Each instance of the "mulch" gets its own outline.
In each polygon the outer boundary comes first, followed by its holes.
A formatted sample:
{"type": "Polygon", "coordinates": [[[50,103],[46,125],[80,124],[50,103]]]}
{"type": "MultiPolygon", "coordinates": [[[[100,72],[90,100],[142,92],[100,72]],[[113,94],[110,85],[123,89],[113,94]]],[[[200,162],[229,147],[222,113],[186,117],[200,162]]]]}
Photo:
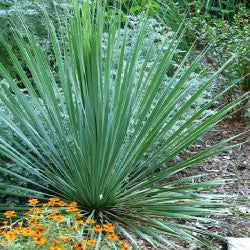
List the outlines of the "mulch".
{"type": "MultiPolygon", "coordinates": [[[[231,144],[244,143],[226,152],[223,153],[210,159],[206,162],[196,166],[187,169],[177,174],[175,178],[179,178],[202,174],[206,176],[201,178],[201,181],[205,181],[217,179],[234,179],[233,183],[217,187],[215,193],[229,194],[234,195],[240,195],[241,197],[250,199],[250,132],[247,126],[247,122],[243,120],[237,121],[230,119],[224,120],[220,122],[192,147],[186,152],[186,156],[191,155],[224,139],[243,133],[240,137],[231,142],[231,144]]],[[[201,228],[225,237],[250,237],[250,206],[243,200],[240,208],[237,205],[237,211],[233,211],[234,215],[223,218],[218,218],[219,223],[215,225],[210,223],[203,224],[196,222],[187,222],[191,225],[195,225],[201,228]]],[[[202,247],[198,247],[195,243],[185,243],[175,239],[172,240],[178,243],[183,249],[194,250],[207,249],[202,247]]],[[[226,244],[215,239],[212,239],[218,248],[222,250],[227,248],[226,244]]],[[[149,250],[154,249],[145,242],[141,241],[141,248],[149,250]]],[[[171,249],[167,247],[166,249],[171,249]]]]}

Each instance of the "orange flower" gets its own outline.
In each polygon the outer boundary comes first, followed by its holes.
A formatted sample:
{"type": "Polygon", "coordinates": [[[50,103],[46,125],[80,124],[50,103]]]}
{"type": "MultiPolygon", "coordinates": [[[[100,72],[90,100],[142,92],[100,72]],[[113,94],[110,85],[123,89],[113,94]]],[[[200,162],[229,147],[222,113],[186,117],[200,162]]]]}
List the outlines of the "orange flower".
{"type": "Polygon", "coordinates": [[[17,227],[13,229],[17,232],[17,233],[22,234],[22,232],[24,228],[22,227],[17,227]]]}
{"type": "Polygon", "coordinates": [[[67,203],[63,201],[60,201],[56,204],[62,207],[64,207],[68,205],[67,203]]]}
{"type": "Polygon", "coordinates": [[[106,236],[106,238],[112,241],[117,241],[119,238],[117,235],[113,234],[106,236]]]}
{"type": "Polygon", "coordinates": [[[8,221],[3,221],[2,224],[6,226],[7,224],[8,226],[8,221]]]}
{"type": "Polygon", "coordinates": [[[87,245],[93,246],[96,245],[96,240],[92,239],[91,239],[87,241],[87,245]]]}
{"type": "Polygon", "coordinates": [[[39,228],[35,233],[36,236],[40,236],[44,234],[46,230],[43,228],[39,228]]]}
{"type": "Polygon", "coordinates": [[[49,206],[55,206],[56,205],[56,201],[50,201],[46,204],[49,206]]]}
{"type": "Polygon", "coordinates": [[[86,222],[88,224],[94,224],[96,221],[92,219],[87,219],[86,222]]]}
{"type": "Polygon", "coordinates": [[[23,235],[27,237],[30,236],[34,236],[35,235],[35,231],[32,230],[28,228],[22,228],[19,232],[23,235]]]}
{"type": "Polygon", "coordinates": [[[2,233],[5,238],[9,240],[14,240],[16,237],[16,233],[12,231],[7,231],[9,232],[4,232],[2,233]]]}
{"type": "Polygon", "coordinates": [[[35,206],[36,205],[39,203],[38,199],[34,198],[28,200],[29,205],[35,206]]]}
{"type": "Polygon", "coordinates": [[[76,230],[77,229],[73,226],[69,226],[67,229],[67,230],[72,231],[76,230]]]}
{"type": "Polygon", "coordinates": [[[112,227],[114,226],[110,223],[106,223],[108,224],[103,224],[104,229],[105,228],[112,227]]]}
{"type": "Polygon", "coordinates": [[[120,241],[119,244],[120,245],[124,247],[125,247],[129,244],[125,241],[120,241]]]}
{"type": "Polygon", "coordinates": [[[32,224],[32,228],[36,229],[37,230],[38,230],[44,227],[48,227],[48,224],[43,224],[45,223],[41,224],[43,223],[34,223],[36,224],[32,224]]]}
{"type": "Polygon", "coordinates": [[[17,216],[15,211],[11,210],[13,211],[6,211],[4,214],[5,217],[8,218],[16,217],[17,216]]]}
{"type": "Polygon", "coordinates": [[[35,244],[40,245],[42,245],[46,243],[47,241],[47,239],[42,237],[35,237],[33,238],[35,242],[35,244]]]}
{"type": "Polygon", "coordinates": [[[66,250],[66,248],[62,246],[59,246],[55,247],[51,247],[47,250],[66,250]]]}
{"type": "Polygon", "coordinates": [[[103,227],[104,227],[104,231],[112,233],[113,231],[114,233],[115,228],[112,224],[108,223],[109,224],[104,224],[103,227]]]}
{"type": "Polygon", "coordinates": [[[31,214],[33,212],[33,208],[30,208],[28,211],[23,214],[24,215],[26,216],[27,215],[31,214]]]}
{"type": "Polygon", "coordinates": [[[16,227],[14,229],[13,227],[11,231],[14,233],[18,233],[21,229],[22,228],[16,227]]]}
{"type": "Polygon", "coordinates": [[[52,202],[56,202],[60,201],[60,198],[56,197],[51,197],[53,198],[49,198],[48,201],[52,202]]]}
{"type": "Polygon", "coordinates": [[[60,199],[57,197],[53,197],[48,199],[48,203],[46,204],[47,203],[42,204],[45,206],[48,205],[49,206],[53,206],[57,204],[57,202],[60,202],[60,199]]]}
{"type": "Polygon", "coordinates": [[[97,232],[101,232],[102,230],[101,226],[99,225],[97,225],[91,229],[93,229],[93,231],[97,232]]]}
{"type": "Polygon", "coordinates": [[[125,247],[121,248],[121,250],[130,250],[130,248],[128,247],[125,247]]]}
{"type": "Polygon", "coordinates": [[[51,243],[51,246],[59,245],[61,242],[55,239],[53,239],[51,243]]]}
{"type": "Polygon", "coordinates": [[[54,215],[59,214],[59,211],[56,209],[52,209],[47,212],[51,215],[54,215]]]}
{"type": "Polygon", "coordinates": [[[73,248],[77,250],[85,250],[86,249],[85,245],[81,242],[77,242],[77,243],[73,245],[73,248]]]}
{"type": "Polygon", "coordinates": [[[36,221],[42,218],[38,215],[31,215],[30,220],[32,221],[36,221]]]}
{"type": "Polygon", "coordinates": [[[76,220],[75,223],[77,225],[82,225],[83,224],[83,220],[76,220]]]}
{"type": "Polygon", "coordinates": [[[45,211],[45,210],[37,207],[33,207],[35,208],[32,208],[32,211],[36,213],[44,213],[45,211]]]}
{"type": "Polygon", "coordinates": [[[73,201],[67,205],[70,207],[76,207],[78,205],[77,202],[73,201]]]}
{"type": "Polygon", "coordinates": [[[74,213],[79,211],[79,209],[75,207],[70,207],[64,211],[71,213],[70,212],[74,213]]]}
{"type": "Polygon", "coordinates": [[[80,212],[76,211],[78,212],[74,212],[74,215],[77,217],[83,217],[83,216],[80,212]]]}
{"type": "Polygon", "coordinates": [[[59,222],[60,222],[64,221],[64,217],[60,215],[56,215],[48,217],[54,221],[59,222]]]}
{"type": "Polygon", "coordinates": [[[69,237],[61,235],[59,238],[63,241],[66,242],[70,242],[71,241],[71,237],[69,237]]]}

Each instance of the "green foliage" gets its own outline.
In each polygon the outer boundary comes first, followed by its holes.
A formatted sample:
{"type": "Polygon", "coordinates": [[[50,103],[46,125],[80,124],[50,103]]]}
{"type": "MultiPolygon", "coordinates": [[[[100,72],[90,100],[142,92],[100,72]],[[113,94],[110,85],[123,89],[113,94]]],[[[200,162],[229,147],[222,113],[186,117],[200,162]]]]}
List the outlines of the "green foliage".
{"type": "MultiPolygon", "coordinates": [[[[18,15],[21,15],[25,23],[29,24],[29,28],[32,32],[40,41],[43,46],[44,51],[49,49],[49,45],[47,37],[46,25],[46,21],[43,14],[44,7],[47,11],[49,16],[55,21],[56,18],[54,5],[58,5],[62,8],[68,8],[67,0],[54,1],[50,0],[41,1],[37,0],[24,0],[20,1],[14,0],[5,0],[0,2],[0,37],[4,37],[11,45],[16,54],[18,54],[18,50],[17,46],[14,41],[13,36],[13,31],[16,32],[25,38],[26,34],[23,26],[18,17],[18,15]]],[[[12,75],[15,75],[14,69],[11,66],[11,61],[4,47],[0,46],[0,62],[7,67],[9,71],[11,71],[12,75]]]]}
{"type": "Polygon", "coordinates": [[[219,17],[217,18],[228,19],[232,19],[235,13],[236,13],[241,10],[239,9],[246,8],[250,8],[249,1],[245,0],[171,0],[166,2],[164,1],[159,1],[161,0],[157,1],[163,8],[164,6],[167,13],[170,8],[172,12],[177,14],[176,19],[177,17],[178,18],[180,14],[184,17],[188,14],[195,12],[195,14],[199,14],[204,15],[208,14],[211,15],[219,17]]]}
{"type": "MultiPolygon", "coordinates": [[[[43,180],[41,184],[41,181],[32,173],[27,171],[19,165],[7,158],[0,151],[0,165],[12,173],[21,175],[25,176],[25,178],[33,180],[35,182],[40,182],[40,184],[47,185],[43,180]]],[[[5,124],[0,122],[0,139],[4,138],[9,145],[14,146],[18,143],[22,144],[28,151],[30,149],[21,143],[23,142],[18,138],[13,131],[8,128],[5,124]]],[[[23,187],[27,187],[32,188],[33,186],[23,179],[17,178],[13,175],[9,175],[8,173],[2,173],[0,176],[0,183],[6,183],[9,185],[19,185],[23,187]]],[[[9,196],[7,191],[5,195],[0,195],[0,200],[8,205],[16,205],[22,203],[23,199],[18,195],[19,193],[17,189],[16,196],[10,195],[9,196]]],[[[0,99],[0,112],[5,113],[13,124],[17,124],[17,122],[6,107],[3,104],[0,99]]],[[[26,96],[29,101],[30,105],[32,105],[32,101],[27,94],[26,96]]],[[[6,85],[6,81],[1,81],[1,86],[6,85]]],[[[0,86],[0,92],[2,89],[0,86]]]]}
{"type": "Polygon", "coordinates": [[[107,1],[107,7],[112,7],[120,9],[125,15],[129,14],[144,13],[148,14],[149,16],[153,16],[158,9],[160,8],[160,4],[155,0],[119,0],[113,1],[115,0],[111,0],[107,1]]]}
{"type": "Polygon", "coordinates": [[[210,14],[217,15],[217,16],[222,18],[223,19],[232,19],[235,13],[236,13],[242,8],[250,8],[249,1],[245,0],[208,0],[210,1],[205,1],[204,6],[206,3],[206,12],[207,10],[210,14]]]}
{"type": "Polygon", "coordinates": [[[171,1],[165,5],[163,2],[160,14],[161,18],[160,19],[174,30],[179,26],[175,24],[179,24],[184,18],[187,26],[187,32],[184,40],[182,44],[182,48],[187,48],[189,44],[196,43],[196,48],[200,50],[207,46],[211,46],[208,55],[208,59],[216,69],[225,63],[232,55],[237,55],[237,59],[228,67],[222,72],[223,80],[221,83],[221,88],[224,89],[235,81],[239,82],[236,87],[229,92],[226,99],[232,100],[243,91],[248,91],[250,88],[249,60],[250,56],[250,43],[249,39],[250,35],[249,12],[249,1],[205,1],[201,0],[193,1],[171,1]]]}
{"type": "MultiPolygon", "coordinates": [[[[209,100],[202,99],[212,83],[230,61],[211,77],[200,83],[200,76],[193,73],[202,60],[204,53],[196,57],[189,66],[185,66],[192,52],[192,47],[186,54],[170,75],[167,75],[185,32],[182,25],[171,41],[166,35],[158,50],[154,45],[155,40],[149,45],[147,39],[150,35],[147,22],[144,18],[136,25],[128,20],[121,30],[121,15],[111,17],[107,27],[105,21],[105,10],[100,6],[84,4],[82,6],[76,5],[67,19],[62,20],[64,26],[56,32],[56,26],[47,18],[50,41],[56,65],[51,66],[46,54],[37,41],[33,33],[26,29],[27,41],[15,33],[14,38],[31,77],[25,71],[9,45],[3,42],[12,60],[15,71],[25,88],[25,92],[18,87],[16,82],[3,65],[0,65],[0,72],[7,83],[1,83],[0,100],[4,110],[0,110],[0,125],[13,133],[13,137],[0,136],[0,153],[24,170],[26,174],[9,171],[4,164],[0,166],[0,174],[7,174],[30,184],[33,188],[7,183],[0,183],[0,194],[27,197],[34,196],[39,198],[57,196],[69,201],[76,200],[83,209],[100,221],[108,220],[136,246],[135,234],[157,248],[178,247],[172,240],[173,237],[186,241],[193,241],[208,248],[215,249],[211,242],[203,238],[203,234],[223,239],[199,228],[181,223],[182,220],[209,222],[214,220],[208,216],[224,216],[231,205],[226,196],[212,193],[213,187],[226,183],[221,180],[206,182],[199,182],[199,176],[177,179],[173,178],[175,174],[227,149],[223,146],[234,138],[225,140],[189,157],[179,158],[182,153],[242,100],[246,97],[240,97],[211,114],[207,111],[226,91],[209,100]],[[129,36],[128,27],[133,29],[132,36],[133,42],[129,44],[127,40],[129,36]],[[26,176],[31,173],[38,181],[26,176]],[[196,82],[198,87],[192,89],[196,82]]],[[[0,209],[7,209],[4,203],[0,209]]]]}
{"type": "Polygon", "coordinates": [[[208,14],[206,18],[198,15],[191,18],[188,23],[187,36],[189,40],[193,41],[197,39],[200,46],[205,46],[210,44],[211,48],[209,52],[209,57],[216,68],[221,65],[233,55],[237,55],[237,59],[223,72],[225,87],[237,80],[242,79],[239,83],[240,88],[245,91],[250,90],[249,73],[250,43],[250,25],[247,19],[243,16],[246,14],[243,9],[240,13],[235,14],[231,23],[225,20],[217,18],[208,14]]]}

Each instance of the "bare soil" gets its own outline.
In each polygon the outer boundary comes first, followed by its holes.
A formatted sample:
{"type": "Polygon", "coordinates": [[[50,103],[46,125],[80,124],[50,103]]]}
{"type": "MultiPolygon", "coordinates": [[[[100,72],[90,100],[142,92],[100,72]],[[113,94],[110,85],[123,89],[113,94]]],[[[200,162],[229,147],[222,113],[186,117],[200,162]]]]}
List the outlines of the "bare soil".
{"type": "MultiPolygon", "coordinates": [[[[216,193],[229,194],[235,194],[239,195],[243,198],[241,206],[236,206],[236,209],[233,215],[220,219],[218,225],[208,223],[206,224],[202,224],[195,222],[187,222],[225,237],[250,237],[250,206],[244,198],[250,199],[250,132],[245,121],[233,121],[229,119],[220,122],[190,149],[187,153],[187,155],[193,154],[222,140],[239,134],[243,134],[232,142],[233,144],[244,143],[238,146],[237,146],[230,150],[212,158],[208,161],[199,165],[187,169],[179,173],[176,178],[180,178],[188,176],[203,174],[207,175],[200,180],[205,181],[217,179],[234,179],[232,183],[218,187],[215,191],[216,193]]],[[[192,250],[207,249],[199,247],[194,243],[189,243],[189,244],[172,239],[184,249],[192,250]]],[[[217,240],[214,240],[218,249],[227,249],[226,244],[217,240]]],[[[153,248],[141,241],[142,249],[152,250],[153,248]]]]}
{"type": "MultiPolygon", "coordinates": [[[[221,222],[225,225],[224,227],[213,225],[202,225],[203,229],[205,227],[210,231],[226,237],[250,237],[250,205],[246,199],[250,199],[250,132],[247,128],[247,124],[243,121],[237,122],[230,120],[226,120],[216,125],[212,130],[205,135],[203,139],[198,142],[195,146],[195,148],[203,148],[208,147],[224,139],[232,137],[232,136],[242,134],[242,135],[233,141],[233,144],[244,143],[230,150],[212,158],[208,161],[200,165],[188,169],[180,173],[180,177],[201,174],[207,174],[204,180],[224,179],[234,179],[233,183],[218,187],[215,191],[216,192],[224,194],[239,195],[242,197],[242,203],[239,208],[237,205],[233,215],[222,219],[221,222]]],[[[185,247],[185,249],[206,249],[204,248],[198,248],[195,244],[191,244],[185,247]]],[[[227,249],[226,245],[221,242],[217,242],[218,249],[227,249]]]]}

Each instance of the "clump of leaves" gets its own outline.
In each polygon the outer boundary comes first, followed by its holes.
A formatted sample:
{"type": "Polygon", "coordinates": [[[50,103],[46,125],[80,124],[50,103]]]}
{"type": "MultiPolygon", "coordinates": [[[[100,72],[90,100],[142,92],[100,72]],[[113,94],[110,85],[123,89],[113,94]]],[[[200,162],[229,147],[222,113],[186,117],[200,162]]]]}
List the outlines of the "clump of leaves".
{"type": "Polygon", "coordinates": [[[48,18],[49,34],[57,67],[51,69],[46,56],[32,34],[26,28],[29,45],[18,35],[14,35],[23,58],[33,78],[28,77],[8,44],[4,43],[16,70],[29,96],[21,91],[6,69],[0,64],[0,72],[9,85],[1,84],[0,100],[17,122],[15,125],[6,113],[0,111],[0,120],[19,140],[9,138],[11,143],[3,137],[0,138],[0,152],[24,169],[49,185],[45,186],[28,178],[21,174],[14,173],[1,166],[0,172],[12,175],[33,185],[33,188],[25,188],[15,185],[0,183],[0,192],[27,197],[31,196],[40,197],[58,196],[66,200],[76,200],[81,207],[99,221],[109,221],[136,246],[134,234],[147,241],[153,246],[163,248],[167,246],[178,247],[172,240],[173,236],[185,241],[193,241],[213,249],[213,244],[201,237],[204,235],[217,236],[198,228],[182,224],[181,220],[210,221],[209,215],[223,216],[227,212],[223,209],[230,206],[223,195],[211,194],[212,187],[225,182],[218,180],[199,183],[196,176],[173,180],[176,173],[225,150],[223,146],[229,139],[173,164],[173,160],[199,138],[245,97],[240,97],[210,115],[207,110],[225,91],[200,105],[193,106],[202,96],[223,68],[203,83],[192,95],[188,95],[191,88],[189,80],[203,57],[203,52],[187,67],[183,67],[192,50],[189,51],[171,77],[166,79],[166,75],[184,32],[181,27],[166,48],[158,51],[154,64],[147,68],[148,62],[153,50],[149,45],[142,64],[137,64],[144,39],[147,35],[147,22],[143,19],[135,31],[135,40],[131,46],[127,46],[127,23],[125,27],[125,35],[120,35],[121,16],[113,16],[108,25],[104,23],[105,11],[101,5],[84,3],[76,3],[72,12],[65,21],[64,28],[57,33],[52,22],[48,18]]]}

